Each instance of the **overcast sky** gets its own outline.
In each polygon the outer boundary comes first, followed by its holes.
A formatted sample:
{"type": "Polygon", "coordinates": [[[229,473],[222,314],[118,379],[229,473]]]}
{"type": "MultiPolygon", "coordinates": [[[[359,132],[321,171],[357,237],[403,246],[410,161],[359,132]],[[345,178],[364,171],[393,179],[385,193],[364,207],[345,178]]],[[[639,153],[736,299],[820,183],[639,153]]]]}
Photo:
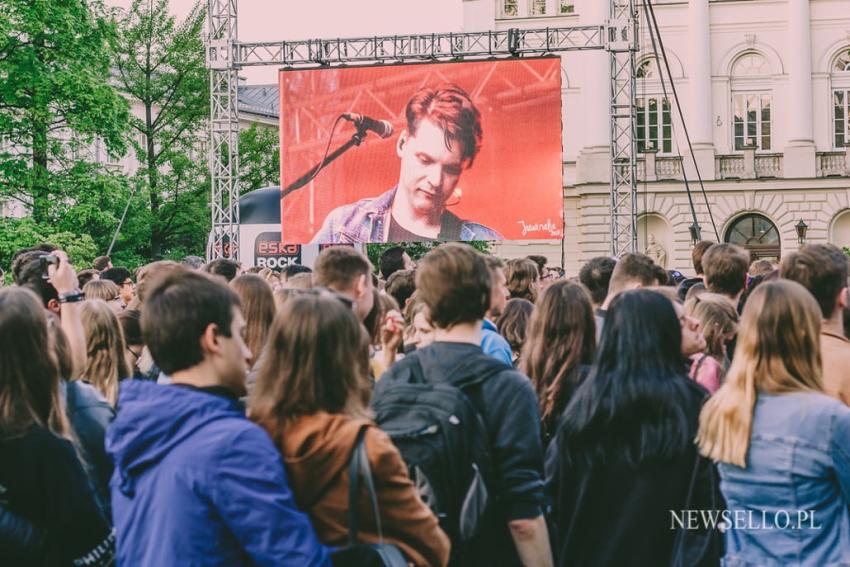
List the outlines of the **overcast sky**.
{"type": "MultiPolygon", "coordinates": [[[[238,4],[239,10],[239,40],[243,42],[346,37],[460,31],[462,26],[462,5],[460,0],[240,0],[238,4]]],[[[242,73],[250,84],[276,83],[277,68],[273,66],[247,67],[242,73]]],[[[182,18],[194,4],[194,0],[170,0],[172,12],[182,18]]],[[[131,0],[106,0],[106,5],[129,7],[131,0]]]]}

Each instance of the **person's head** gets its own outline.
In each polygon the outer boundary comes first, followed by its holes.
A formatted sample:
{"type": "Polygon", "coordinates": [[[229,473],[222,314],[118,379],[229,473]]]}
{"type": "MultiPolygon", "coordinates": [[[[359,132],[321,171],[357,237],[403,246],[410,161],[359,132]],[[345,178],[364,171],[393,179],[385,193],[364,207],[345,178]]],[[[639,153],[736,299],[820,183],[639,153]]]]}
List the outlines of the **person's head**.
{"type": "Polygon", "coordinates": [[[100,279],[100,272],[96,270],[91,269],[80,270],[77,274],[78,286],[81,290],[89,281],[96,281],[100,279]]]}
{"type": "Polygon", "coordinates": [[[549,286],[539,299],[530,321],[526,343],[522,355],[521,369],[531,380],[537,393],[541,408],[541,419],[551,433],[550,427],[563,411],[579,380],[578,366],[592,364],[596,346],[595,321],[591,297],[581,284],[564,281],[558,281],[549,286]]]}
{"type": "Polygon", "coordinates": [[[175,373],[203,370],[208,378],[240,395],[244,395],[247,364],[252,357],[244,341],[245,324],[238,295],[223,282],[202,272],[177,267],[161,274],[153,281],[142,311],[142,330],[144,339],[156,363],[164,373],[173,377],[175,373]]]}
{"type": "Polygon", "coordinates": [[[354,303],[355,312],[362,321],[372,308],[374,299],[372,277],[372,268],[367,258],[353,248],[345,246],[336,246],[324,249],[314,263],[313,282],[315,286],[325,287],[350,298],[354,303]]]}
{"type": "Polygon", "coordinates": [[[613,258],[607,257],[595,257],[585,264],[581,269],[579,273],[579,279],[590,293],[594,307],[600,307],[603,303],[608,293],[611,278],[616,262],[613,258]]]}
{"type": "Polygon", "coordinates": [[[515,359],[519,358],[527,337],[527,330],[531,316],[534,310],[534,304],[524,299],[516,298],[508,301],[502,315],[499,317],[497,326],[499,334],[503,336],[510,346],[515,359]]]}
{"type": "Polygon", "coordinates": [[[120,294],[120,289],[116,284],[109,280],[96,280],[88,282],[83,288],[83,292],[86,300],[101,300],[108,304],[111,310],[115,313],[121,312],[124,308],[125,304],[120,294]]]}
{"type": "Polygon", "coordinates": [[[458,243],[449,243],[429,251],[419,263],[416,276],[417,290],[428,309],[429,322],[436,328],[449,330],[459,324],[475,324],[481,321],[490,308],[492,279],[484,257],[469,245],[458,243]]]}
{"type": "Polygon", "coordinates": [[[385,287],[386,293],[393,297],[401,308],[405,306],[412,295],[415,291],[415,271],[406,269],[394,272],[387,280],[385,287]]]}
{"type": "Polygon", "coordinates": [[[150,283],[155,281],[166,274],[181,267],[179,263],[169,260],[162,260],[153,262],[142,267],[137,270],[137,286],[136,291],[138,300],[142,305],[145,301],[150,283]]]}
{"type": "Polygon", "coordinates": [[[47,263],[51,253],[37,250],[22,253],[18,255],[13,263],[13,277],[16,285],[26,287],[32,291],[41,299],[43,307],[55,314],[60,314],[60,305],[58,299],[58,293],[55,288],[45,277],[47,273],[47,263]]]}
{"type": "Polygon", "coordinates": [[[736,310],[721,296],[709,293],[703,293],[686,302],[685,307],[686,315],[698,321],[700,330],[705,340],[705,353],[713,357],[719,362],[723,363],[727,356],[726,345],[735,335],[737,331],[739,318],[736,310]]]}
{"type": "Polygon", "coordinates": [[[275,303],[272,290],[268,283],[256,274],[244,274],[235,278],[230,284],[239,296],[243,315],[246,324],[244,336],[246,343],[253,356],[252,363],[257,360],[264,346],[276,313],[275,303]]]}
{"type": "Polygon", "coordinates": [[[197,270],[202,269],[205,263],[203,258],[199,256],[193,255],[189,255],[184,257],[181,261],[181,265],[188,269],[197,270]]]}
{"type": "Polygon", "coordinates": [[[667,298],[672,304],[680,325],[681,331],[681,353],[683,361],[698,353],[703,353],[706,348],[706,340],[702,333],[700,322],[697,318],[690,315],[686,310],[685,306],[679,299],[676,290],[667,286],[662,287],[656,287],[652,290],[667,298]]]}
{"type": "Polygon", "coordinates": [[[822,370],[820,340],[822,313],[814,298],[804,287],[794,281],[780,280],[761,284],[750,297],[743,311],[734,358],[723,385],[706,403],[700,415],[700,427],[697,439],[701,453],[713,460],[746,467],[754,409],[759,394],[779,394],[799,391],[822,392],[822,370]]]}
{"type": "Polygon", "coordinates": [[[795,281],[804,287],[813,295],[821,310],[824,319],[830,319],[848,304],[848,260],[840,249],[831,244],[811,244],[802,247],[785,255],[782,260],[780,274],[782,278],[795,281]]]}
{"type": "Polygon", "coordinates": [[[454,194],[459,179],[464,169],[471,167],[480,149],[483,135],[480,113],[467,93],[457,85],[445,85],[435,89],[425,87],[416,92],[408,102],[405,110],[406,128],[399,136],[396,149],[401,162],[397,197],[405,200],[412,210],[419,215],[433,216],[443,211],[447,202],[454,194]]]}
{"type": "Polygon", "coordinates": [[[234,279],[240,272],[240,266],[238,262],[228,259],[217,259],[208,263],[203,269],[208,273],[223,278],[228,283],[234,279]]]}
{"type": "Polygon", "coordinates": [[[264,357],[265,361],[258,375],[256,386],[251,398],[249,413],[252,419],[274,430],[279,430],[277,425],[295,417],[323,412],[361,417],[367,415],[366,400],[369,391],[368,378],[369,353],[368,338],[359,320],[349,307],[333,294],[323,290],[301,293],[287,301],[270,334],[264,357]]]}
{"type": "Polygon", "coordinates": [[[78,378],[74,375],[73,360],[70,345],[66,334],[61,326],[61,321],[57,315],[48,312],[48,343],[52,353],[55,355],[60,379],[68,381],[78,378]]]}
{"type": "Polygon", "coordinates": [[[95,270],[101,271],[101,272],[113,267],[113,265],[110,256],[100,256],[95,258],[92,265],[95,270]]]}
{"type": "Polygon", "coordinates": [[[504,264],[498,257],[490,255],[485,255],[484,258],[491,276],[491,296],[490,307],[488,311],[488,316],[492,319],[498,319],[503,312],[507,302],[510,298],[510,292],[507,287],[507,280],[505,275],[504,264]]]}
{"type": "Polygon", "coordinates": [[[371,343],[377,345],[380,341],[380,333],[384,315],[384,307],[381,303],[380,298],[381,293],[374,285],[372,289],[373,301],[372,307],[362,322],[371,343]]]}
{"type": "Polygon", "coordinates": [[[704,275],[703,262],[703,257],[705,253],[714,243],[710,241],[700,241],[692,248],[692,260],[695,271],[698,277],[704,275]]]}
{"type": "Polygon", "coordinates": [[[746,286],[747,272],[749,265],[749,253],[734,244],[722,243],[712,245],[705,253],[702,258],[702,264],[706,287],[710,292],[720,294],[736,301],[746,286]]]}
{"type": "Polygon", "coordinates": [[[0,290],[0,439],[22,434],[33,425],[49,428],[60,436],[66,432],[66,424],[59,391],[59,374],[56,358],[53,354],[48,339],[47,316],[41,300],[31,291],[23,287],[5,287],[0,290]]]}
{"type": "Polygon", "coordinates": [[[507,286],[511,298],[519,298],[526,299],[532,302],[536,300],[540,281],[540,277],[537,266],[534,262],[526,258],[509,260],[506,264],[505,275],[507,282],[507,286]]]}
{"type": "Polygon", "coordinates": [[[434,327],[431,325],[427,306],[421,299],[420,294],[416,291],[404,311],[405,327],[405,332],[404,339],[405,349],[423,348],[434,342],[434,327]]]}
{"type": "Polygon", "coordinates": [[[120,295],[125,304],[129,304],[135,296],[136,292],[136,287],[129,270],[123,267],[114,267],[108,269],[101,273],[101,279],[109,280],[115,283],[120,289],[120,295]]]}
{"type": "Polygon", "coordinates": [[[668,272],[661,266],[657,264],[654,265],[655,277],[656,285],[666,287],[676,285],[671,282],[668,272]]]}
{"type": "Polygon", "coordinates": [[[128,366],[131,370],[137,363],[142,353],[144,346],[144,341],[141,328],[141,312],[134,309],[126,309],[117,315],[118,321],[124,335],[127,352],[127,356],[128,366]]]}
{"type": "Polygon", "coordinates": [[[85,369],[82,376],[94,386],[114,406],[117,400],[119,381],[131,376],[126,357],[126,346],[121,328],[115,314],[106,302],[96,299],[83,302],[81,309],[81,318],[86,337],[87,355],[85,369]]]}
{"type": "Polygon", "coordinates": [[[564,413],[561,451],[568,460],[586,462],[619,462],[635,466],[641,463],[667,460],[684,452],[694,436],[684,405],[690,401],[688,378],[684,374],[681,353],[682,334],[675,309],[669,299],[657,291],[646,289],[636,289],[619,293],[609,306],[594,366],[588,378],[578,387],[564,413]]]}
{"type": "Polygon", "coordinates": [[[618,260],[611,274],[608,293],[605,302],[610,303],[612,299],[622,292],[656,285],[658,276],[654,263],[650,257],[640,253],[627,253],[618,260]]]}
{"type": "Polygon", "coordinates": [[[760,276],[764,276],[772,272],[775,268],[774,264],[768,260],[760,259],[762,260],[756,260],[751,263],[748,269],[749,276],[753,277],[760,276]]]}
{"type": "Polygon", "coordinates": [[[526,257],[529,261],[530,260],[536,264],[538,268],[538,272],[542,278],[546,272],[548,260],[545,256],[539,255],[530,255],[526,257]]]}
{"type": "Polygon", "coordinates": [[[281,278],[283,282],[285,282],[300,274],[312,274],[312,269],[307,266],[299,264],[290,264],[283,268],[281,272],[281,278]]]}
{"type": "Polygon", "coordinates": [[[391,276],[396,272],[403,270],[411,270],[415,268],[415,264],[405,250],[400,246],[394,246],[384,251],[380,257],[379,266],[379,270],[384,280],[388,281],[391,276]]]}

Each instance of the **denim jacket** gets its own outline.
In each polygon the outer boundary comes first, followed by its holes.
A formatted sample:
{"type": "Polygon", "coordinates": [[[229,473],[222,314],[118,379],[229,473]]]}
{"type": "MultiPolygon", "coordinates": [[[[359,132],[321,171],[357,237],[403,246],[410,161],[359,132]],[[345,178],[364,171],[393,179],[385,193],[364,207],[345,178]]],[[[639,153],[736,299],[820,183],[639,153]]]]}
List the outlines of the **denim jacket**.
{"type": "MultiPolygon", "coordinates": [[[[363,199],[354,203],[338,207],[329,213],[319,231],[312,239],[311,243],[350,243],[385,242],[387,229],[390,218],[390,214],[397,187],[394,187],[378,197],[363,199]]],[[[444,211],[441,218],[442,227],[459,227],[459,241],[486,241],[503,240],[503,236],[496,231],[484,225],[460,219],[450,212],[444,211]]]]}
{"type": "Polygon", "coordinates": [[[850,501],[850,408],[825,395],[812,393],[795,393],[780,395],[759,394],[755,407],[746,469],[720,462],[721,489],[727,502],[731,525],[726,534],[726,565],[730,567],[808,565],[823,567],[850,564],[850,519],[847,514],[850,501]]]}

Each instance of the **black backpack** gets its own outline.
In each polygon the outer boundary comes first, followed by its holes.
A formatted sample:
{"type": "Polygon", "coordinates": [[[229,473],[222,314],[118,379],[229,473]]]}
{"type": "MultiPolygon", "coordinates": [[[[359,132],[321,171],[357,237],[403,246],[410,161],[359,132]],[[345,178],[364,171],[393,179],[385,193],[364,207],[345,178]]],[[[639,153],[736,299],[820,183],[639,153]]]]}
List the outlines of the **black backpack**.
{"type": "Polygon", "coordinates": [[[451,375],[430,380],[426,379],[419,357],[411,355],[398,364],[395,374],[407,367],[411,374],[409,382],[401,381],[379,391],[372,401],[376,422],[391,438],[407,465],[412,479],[422,499],[436,515],[442,528],[451,538],[454,560],[481,530],[490,501],[488,488],[492,486],[492,463],[487,432],[482,418],[466,393],[471,388],[508,367],[494,358],[491,364],[483,365],[480,358],[456,369],[451,375]]]}

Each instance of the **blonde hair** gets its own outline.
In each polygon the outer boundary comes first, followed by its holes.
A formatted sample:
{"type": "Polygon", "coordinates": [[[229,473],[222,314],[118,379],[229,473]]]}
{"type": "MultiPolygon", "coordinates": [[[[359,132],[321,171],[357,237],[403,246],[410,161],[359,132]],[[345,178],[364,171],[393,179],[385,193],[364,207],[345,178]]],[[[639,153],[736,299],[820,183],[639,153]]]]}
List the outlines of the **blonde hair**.
{"type": "Polygon", "coordinates": [[[757,287],[747,302],[743,315],[734,360],[724,384],[706,403],[701,413],[697,442],[701,453],[710,459],[745,467],[750,440],[755,403],[759,393],[778,394],[801,391],[822,392],[822,368],[820,348],[821,312],[814,299],[805,288],[795,282],[784,280],[764,283],[757,287]]]}
{"type": "Polygon", "coordinates": [[[738,314],[726,298],[720,295],[706,292],[692,297],[685,302],[685,313],[699,321],[700,329],[706,341],[706,353],[722,364],[725,360],[726,355],[725,344],[728,337],[737,331],[739,319],[738,314]]]}
{"type": "Polygon", "coordinates": [[[86,300],[100,299],[106,301],[110,301],[118,298],[120,291],[119,286],[110,280],[91,280],[83,286],[83,290],[86,300]]]}
{"type": "Polygon", "coordinates": [[[114,313],[105,302],[98,300],[87,300],[82,304],[81,317],[86,337],[87,356],[83,377],[93,385],[114,407],[118,394],[118,384],[121,379],[131,377],[125,354],[126,347],[122,329],[114,313]]]}

